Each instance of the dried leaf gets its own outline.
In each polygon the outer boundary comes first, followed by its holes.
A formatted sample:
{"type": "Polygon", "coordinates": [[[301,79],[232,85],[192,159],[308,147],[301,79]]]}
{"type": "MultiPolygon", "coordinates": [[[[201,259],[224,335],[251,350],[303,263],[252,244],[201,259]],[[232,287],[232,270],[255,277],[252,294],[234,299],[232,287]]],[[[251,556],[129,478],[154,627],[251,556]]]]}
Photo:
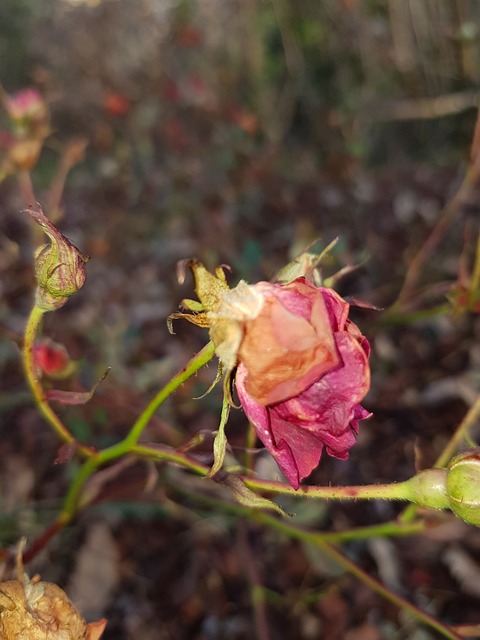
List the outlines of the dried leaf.
{"type": "Polygon", "coordinates": [[[55,390],[55,389],[47,391],[46,396],[48,400],[59,402],[63,404],[72,405],[86,404],[91,399],[99,385],[105,380],[111,368],[108,368],[100,379],[95,384],[89,392],[76,392],[60,390],[55,390]]]}

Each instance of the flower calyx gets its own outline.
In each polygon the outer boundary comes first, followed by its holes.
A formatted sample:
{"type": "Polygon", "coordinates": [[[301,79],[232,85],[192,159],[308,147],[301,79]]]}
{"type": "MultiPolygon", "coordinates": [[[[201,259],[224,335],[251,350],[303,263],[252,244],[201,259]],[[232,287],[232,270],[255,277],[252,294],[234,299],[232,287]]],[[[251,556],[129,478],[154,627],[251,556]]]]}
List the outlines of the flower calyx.
{"type": "Polygon", "coordinates": [[[257,316],[263,304],[263,297],[244,281],[240,281],[235,288],[229,288],[225,275],[224,267],[218,266],[213,273],[208,271],[202,263],[196,260],[192,260],[187,263],[193,273],[195,284],[195,291],[198,297],[198,301],[187,299],[182,300],[182,306],[189,311],[171,314],[167,320],[171,331],[173,319],[182,318],[198,326],[209,329],[210,337],[215,347],[215,352],[220,362],[220,369],[225,372],[225,389],[231,403],[230,383],[231,375],[237,364],[239,350],[244,333],[244,322],[257,316]]]}

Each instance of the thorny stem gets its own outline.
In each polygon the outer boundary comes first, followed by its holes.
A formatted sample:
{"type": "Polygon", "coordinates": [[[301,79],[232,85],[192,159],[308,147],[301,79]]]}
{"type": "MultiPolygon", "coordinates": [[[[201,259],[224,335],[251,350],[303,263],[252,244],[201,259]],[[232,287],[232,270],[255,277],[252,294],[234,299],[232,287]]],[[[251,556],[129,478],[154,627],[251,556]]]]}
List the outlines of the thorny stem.
{"type": "MultiPolygon", "coordinates": [[[[127,454],[131,454],[161,462],[167,462],[179,465],[202,477],[207,477],[210,471],[209,467],[182,453],[157,444],[152,444],[129,445],[128,438],[109,448],[99,452],[93,457],[86,461],[77,474],[66,497],[62,513],[64,518],[69,521],[74,517],[78,509],[89,502],[88,495],[82,495],[87,480],[103,465],[127,454]]],[[[348,500],[369,499],[409,500],[411,494],[409,480],[401,483],[379,485],[370,485],[351,487],[304,487],[296,491],[289,485],[285,483],[264,481],[245,477],[241,477],[247,487],[270,493],[321,499],[344,499],[348,500]]],[[[378,525],[373,529],[376,534],[404,534],[404,531],[388,522],[387,525],[378,525]]],[[[332,534],[332,539],[339,539],[337,534],[332,534]]]]}
{"type": "MultiPolygon", "coordinates": [[[[214,354],[214,345],[210,342],[201,349],[189,362],[186,366],[182,369],[157,393],[137,419],[130,431],[124,439],[116,444],[99,452],[88,460],[79,470],[71,485],[64,504],[63,515],[69,520],[73,518],[79,507],[88,502],[88,495],[81,498],[81,494],[87,480],[101,467],[109,462],[145,448],[137,445],[138,440],[149,421],[162,403],[188,379],[202,367],[211,360],[214,354]]],[[[173,461],[176,455],[174,451],[170,456],[166,453],[165,460],[173,461]]],[[[208,471],[205,467],[201,467],[206,476],[208,471]]]]}
{"type": "MultiPolygon", "coordinates": [[[[404,523],[396,520],[375,525],[360,527],[335,532],[315,531],[302,530],[308,535],[322,540],[326,542],[339,543],[351,540],[359,540],[382,536],[393,537],[403,537],[421,533],[430,526],[425,521],[417,521],[413,523],[404,523]]],[[[190,487],[187,489],[177,484],[171,488],[174,492],[189,496],[194,495],[195,500],[207,505],[214,511],[218,509],[227,514],[251,519],[262,524],[269,525],[271,519],[275,520],[275,517],[261,510],[256,510],[236,502],[228,502],[202,494],[192,493],[190,487]]]]}
{"type": "MultiPolygon", "coordinates": [[[[41,413],[61,440],[67,444],[74,444],[76,442],[74,437],[53,410],[47,400],[38,376],[37,370],[34,359],[34,351],[35,341],[40,331],[44,313],[44,311],[35,305],[32,310],[26,325],[23,350],[23,361],[26,378],[34,397],[34,399],[41,413]]],[[[76,449],[83,457],[90,458],[96,455],[92,449],[83,445],[77,444],[76,449]]]]}
{"type": "Polygon", "coordinates": [[[213,343],[209,342],[190,360],[188,364],[165,385],[150,402],[135,422],[124,442],[130,447],[136,445],[143,431],[154,414],[160,405],[189,378],[212,359],[215,352],[213,343]]]}
{"type": "MultiPolygon", "coordinates": [[[[419,489],[419,476],[415,476],[405,481],[396,483],[353,486],[302,486],[297,490],[287,483],[267,481],[244,475],[238,478],[250,489],[277,495],[287,495],[302,498],[344,500],[367,500],[374,499],[395,500],[415,502],[425,506],[425,497],[419,489]]],[[[210,471],[209,467],[183,453],[164,446],[150,443],[134,446],[129,452],[140,457],[144,457],[160,462],[169,462],[185,468],[200,476],[208,476],[210,471]]],[[[443,509],[448,507],[442,502],[433,503],[433,509],[443,509]]]]}
{"type": "MultiPolygon", "coordinates": [[[[158,445],[139,445],[138,441],[144,429],[159,406],[185,381],[214,356],[213,344],[209,343],[175,376],[156,395],[141,414],[124,440],[109,448],[94,454],[86,447],[84,453],[88,458],[78,472],[70,488],[62,511],[57,520],[32,546],[26,554],[27,559],[32,558],[54,534],[71,521],[81,507],[89,502],[88,493],[82,495],[86,482],[102,465],[130,453],[143,457],[178,464],[201,476],[208,476],[209,468],[184,454],[158,445]]],[[[418,523],[388,523],[355,531],[326,534],[321,534],[305,531],[263,512],[248,509],[235,505],[253,520],[282,532],[286,535],[315,545],[336,562],[384,597],[449,638],[455,639],[459,637],[448,628],[404,599],[391,592],[353,563],[336,548],[326,541],[325,535],[331,540],[354,539],[374,535],[403,535],[421,530],[418,523]]],[[[284,483],[270,482],[244,477],[243,481],[251,488],[270,493],[329,499],[369,499],[376,498],[410,500],[409,481],[387,485],[371,485],[355,487],[305,487],[298,491],[284,483]]],[[[74,441],[73,437],[46,402],[36,373],[33,352],[34,342],[43,318],[43,311],[34,306],[30,316],[25,334],[24,359],[26,375],[39,408],[62,440],[69,443],[74,441]]]]}

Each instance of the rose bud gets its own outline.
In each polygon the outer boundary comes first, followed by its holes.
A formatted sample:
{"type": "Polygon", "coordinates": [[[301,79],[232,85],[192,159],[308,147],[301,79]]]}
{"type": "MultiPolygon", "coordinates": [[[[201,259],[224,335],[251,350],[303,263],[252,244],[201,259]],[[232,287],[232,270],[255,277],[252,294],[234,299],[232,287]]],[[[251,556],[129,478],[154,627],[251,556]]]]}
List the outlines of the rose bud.
{"type": "Polygon", "coordinates": [[[69,297],[78,291],[83,285],[86,279],[86,271],[85,264],[88,260],[46,217],[40,207],[37,211],[32,209],[26,211],[42,228],[52,242],[48,245],[44,245],[37,250],[35,257],[35,269],[37,282],[36,305],[44,311],[56,310],[64,305],[69,297]]]}
{"type": "Polygon", "coordinates": [[[19,121],[25,119],[43,119],[47,114],[46,106],[40,94],[36,89],[30,88],[26,88],[12,94],[5,95],[4,99],[5,107],[12,120],[19,121]]]}
{"type": "Polygon", "coordinates": [[[20,170],[28,171],[32,169],[37,162],[45,139],[50,133],[48,107],[40,94],[36,89],[28,88],[13,94],[8,94],[0,88],[0,99],[11,120],[12,138],[7,147],[7,151],[0,169],[0,173],[2,177],[20,170]]]}
{"type": "Polygon", "coordinates": [[[4,106],[16,129],[18,135],[24,136],[28,134],[43,137],[48,131],[48,121],[49,117],[48,108],[40,93],[36,89],[30,88],[26,88],[12,94],[2,93],[4,106]]]}
{"type": "Polygon", "coordinates": [[[369,389],[370,375],[368,361],[369,345],[355,324],[348,319],[349,305],[331,289],[317,288],[301,277],[288,284],[282,285],[261,282],[251,287],[264,295],[264,303],[258,317],[244,322],[244,336],[238,352],[239,364],[235,380],[240,402],[259,438],[274,457],[285,476],[294,488],[318,465],[323,449],[330,455],[340,459],[347,459],[350,447],[355,443],[359,420],[367,418],[370,414],[360,404],[369,389]]]}
{"type": "Polygon", "coordinates": [[[446,489],[449,500],[449,506],[455,515],[470,524],[480,526],[480,448],[474,448],[463,452],[454,457],[450,462],[448,466],[448,473],[446,483],[446,489]]]}
{"type": "Polygon", "coordinates": [[[34,362],[40,374],[44,374],[51,378],[62,379],[71,374],[75,368],[64,346],[56,343],[49,339],[43,339],[34,345],[34,362]]]}

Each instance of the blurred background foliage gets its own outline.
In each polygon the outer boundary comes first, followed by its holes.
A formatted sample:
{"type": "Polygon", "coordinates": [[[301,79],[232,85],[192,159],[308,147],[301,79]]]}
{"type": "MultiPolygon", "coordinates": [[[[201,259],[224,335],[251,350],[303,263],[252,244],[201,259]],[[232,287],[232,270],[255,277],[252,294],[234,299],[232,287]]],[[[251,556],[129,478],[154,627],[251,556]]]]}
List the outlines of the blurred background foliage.
{"type": "MultiPolygon", "coordinates": [[[[168,234],[178,226],[201,241],[206,252],[244,267],[260,258],[256,241],[267,236],[279,247],[297,236],[305,245],[305,226],[327,227],[332,216],[351,227],[351,216],[344,211],[360,208],[347,200],[355,189],[367,201],[369,185],[361,178],[365,168],[405,167],[421,162],[440,167],[460,166],[466,154],[476,114],[480,48],[478,5],[474,0],[383,0],[322,0],[205,0],[199,1],[133,0],[4,0],[0,9],[0,80],[8,92],[32,83],[41,89],[52,108],[54,132],[35,177],[39,189],[46,188],[52,173],[56,153],[66,137],[85,136],[89,143],[87,163],[72,175],[71,185],[96,191],[94,207],[103,196],[107,208],[128,209],[157,222],[157,231],[168,234]],[[240,224],[245,231],[239,238],[235,229],[240,224]],[[279,222],[272,228],[270,214],[279,222]]],[[[355,222],[349,232],[358,243],[364,224],[355,222]]],[[[184,245],[180,251],[165,249],[176,258],[189,252],[184,245]]]]}

